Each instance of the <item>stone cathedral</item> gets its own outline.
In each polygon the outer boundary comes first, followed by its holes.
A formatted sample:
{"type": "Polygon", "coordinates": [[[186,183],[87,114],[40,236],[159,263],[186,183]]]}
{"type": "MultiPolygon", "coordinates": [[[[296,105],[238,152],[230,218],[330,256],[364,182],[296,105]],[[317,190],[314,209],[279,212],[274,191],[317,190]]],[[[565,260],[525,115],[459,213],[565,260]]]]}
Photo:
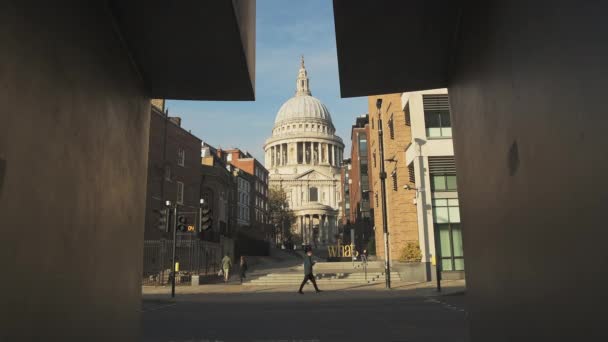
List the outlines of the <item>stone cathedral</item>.
{"type": "Polygon", "coordinates": [[[297,219],[291,230],[302,237],[302,243],[319,247],[335,242],[335,236],[338,232],[338,225],[341,208],[341,193],[340,170],[342,162],[344,145],[342,139],[335,134],[336,131],[327,107],[311,94],[308,76],[303,57],[297,78],[295,96],[286,101],[280,108],[276,117],[271,137],[267,139],[264,147],[265,153],[265,166],[270,172],[270,186],[282,187],[286,192],[290,208],[294,211],[297,219]]]}

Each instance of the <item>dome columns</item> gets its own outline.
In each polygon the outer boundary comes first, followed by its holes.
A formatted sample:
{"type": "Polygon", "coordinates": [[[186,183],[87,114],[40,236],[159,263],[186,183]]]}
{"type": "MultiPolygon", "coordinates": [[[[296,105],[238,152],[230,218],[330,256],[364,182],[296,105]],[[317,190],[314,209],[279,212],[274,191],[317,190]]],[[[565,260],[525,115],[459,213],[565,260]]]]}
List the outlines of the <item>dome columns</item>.
{"type": "Polygon", "coordinates": [[[291,142],[279,142],[267,147],[266,155],[267,159],[270,163],[267,167],[272,168],[295,165],[326,165],[336,167],[340,167],[342,158],[343,148],[342,144],[328,142],[321,140],[310,140],[291,142]]]}

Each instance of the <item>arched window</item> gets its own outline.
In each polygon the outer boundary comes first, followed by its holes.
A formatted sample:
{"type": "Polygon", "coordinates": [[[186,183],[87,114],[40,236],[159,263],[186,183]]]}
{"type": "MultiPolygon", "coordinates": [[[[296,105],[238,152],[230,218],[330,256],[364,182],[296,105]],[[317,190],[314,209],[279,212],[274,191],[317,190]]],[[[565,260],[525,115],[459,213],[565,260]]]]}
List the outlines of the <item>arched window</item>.
{"type": "Polygon", "coordinates": [[[315,187],[311,187],[309,190],[309,201],[312,202],[318,202],[318,189],[315,187]]]}

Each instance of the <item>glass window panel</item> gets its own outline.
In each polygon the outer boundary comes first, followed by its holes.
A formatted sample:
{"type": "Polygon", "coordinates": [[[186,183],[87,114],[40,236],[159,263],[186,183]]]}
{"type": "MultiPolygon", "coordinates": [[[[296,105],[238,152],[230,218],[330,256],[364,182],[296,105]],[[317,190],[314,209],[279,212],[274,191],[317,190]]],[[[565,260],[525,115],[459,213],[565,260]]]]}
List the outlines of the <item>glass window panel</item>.
{"type": "Polygon", "coordinates": [[[455,270],[459,271],[463,271],[464,269],[464,259],[460,258],[458,258],[454,260],[455,266],[455,270]]]}
{"type": "Polygon", "coordinates": [[[448,175],[446,176],[447,190],[453,190],[453,191],[457,190],[457,188],[456,175],[448,175]]]}
{"type": "Polygon", "coordinates": [[[433,209],[434,217],[434,222],[439,223],[449,223],[448,208],[444,207],[437,207],[433,209]]]}
{"type": "Polygon", "coordinates": [[[438,191],[445,191],[446,189],[446,187],[445,176],[441,175],[439,176],[432,176],[433,188],[433,190],[438,191]]]}
{"type": "Polygon", "coordinates": [[[452,237],[454,250],[453,251],[454,256],[459,257],[463,257],[462,233],[461,226],[458,224],[452,224],[452,237]]]}
{"type": "Polygon", "coordinates": [[[359,152],[360,156],[367,156],[367,141],[365,135],[366,134],[361,134],[360,136],[364,137],[359,140],[359,152]]]}
{"type": "Polygon", "coordinates": [[[452,128],[450,127],[446,128],[441,128],[441,132],[440,136],[447,137],[451,137],[452,135],[452,128]]]}
{"type": "Polygon", "coordinates": [[[440,122],[440,117],[439,113],[433,112],[425,112],[425,125],[427,129],[435,127],[441,127],[440,122]]]}
{"type": "Polygon", "coordinates": [[[437,127],[433,127],[435,128],[427,128],[427,136],[430,137],[441,137],[441,128],[437,127]]]}
{"type": "Polygon", "coordinates": [[[452,259],[442,259],[442,271],[453,271],[452,263],[452,259]]]}
{"type": "Polygon", "coordinates": [[[454,223],[460,223],[460,218],[459,207],[449,207],[449,222],[454,223]]]}
{"type": "Polygon", "coordinates": [[[447,206],[448,202],[448,200],[444,199],[433,199],[432,202],[434,207],[441,206],[447,206]]]}
{"type": "Polygon", "coordinates": [[[449,206],[458,206],[459,204],[459,200],[457,199],[448,199],[447,202],[449,206]]]}
{"type": "Polygon", "coordinates": [[[450,240],[450,234],[449,225],[445,224],[441,225],[437,225],[438,230],[439,228],[440,249],[440,253],[439,253],[441,257],[451,257],[452,255],[451,245],[450,240]]]}
{"type": "Polygon", "coordinates": [[[441,127],[451,127],[450,113],[448,112],[442,112],[441,115],[441,127]]]}

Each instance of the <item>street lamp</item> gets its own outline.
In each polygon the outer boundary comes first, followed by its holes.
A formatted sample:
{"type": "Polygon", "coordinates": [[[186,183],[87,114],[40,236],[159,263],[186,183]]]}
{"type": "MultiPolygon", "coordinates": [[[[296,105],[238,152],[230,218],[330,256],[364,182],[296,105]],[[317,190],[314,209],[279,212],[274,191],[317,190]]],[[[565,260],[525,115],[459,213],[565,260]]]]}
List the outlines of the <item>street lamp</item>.
{"type": "Polygon", "coordinates": [[[384,154],[383,135],[383,131],[381,113],[382,99],[378,98],[376,104],[378,119],[378,132],[379,146],[380,168],[381,189],[382,195],[382,219],[384,239],[385,269],[385,276],[386,288],[391,289],[390,270],[389,235],[387,221],[386,187],[386,178],[384,154]]]}
{"type": "Polygon", "coordinates": [[[165,203],[168,209],[173,209],[173,214],[172,212],[173,218],[173,229],[172,236],[173,234],[172,247],[172,255],[171,278],[171,297],[175,297],[176,265],[176,245],[177,211],[177,205],[172,205],[171,201],[167,200],[165,203]]]}

